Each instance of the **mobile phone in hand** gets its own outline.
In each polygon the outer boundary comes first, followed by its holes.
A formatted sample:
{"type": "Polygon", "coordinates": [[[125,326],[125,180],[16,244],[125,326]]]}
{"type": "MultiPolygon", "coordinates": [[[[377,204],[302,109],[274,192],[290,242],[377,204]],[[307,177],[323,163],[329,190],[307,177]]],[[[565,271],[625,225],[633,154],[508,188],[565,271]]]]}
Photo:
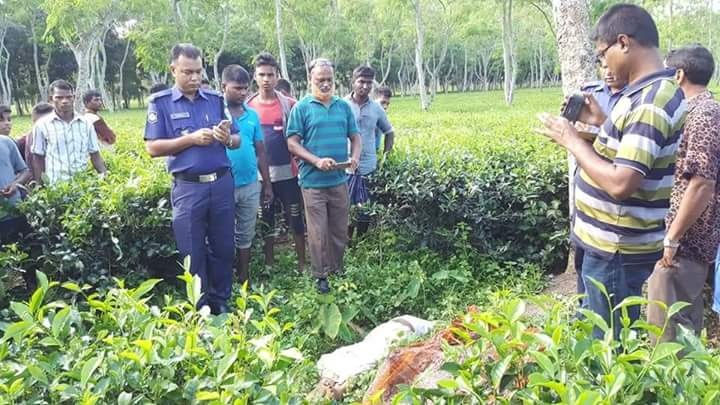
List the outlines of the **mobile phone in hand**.
{"type": "Polygon", "coordinates": [[[585,103],[585,96],[581,94],[572,94],[567,100],[562,111],[561,115],[565,118],[572,123],[574,123],[578,121],[580,114],[585,103]]]}
{"type": "Polygon", "coordinates": [[[342,170],[347,169],[351,167],[351,160],[346,160],[348,161],[338,162],[336,163],[333,168],[337,170],[342,170]]]}

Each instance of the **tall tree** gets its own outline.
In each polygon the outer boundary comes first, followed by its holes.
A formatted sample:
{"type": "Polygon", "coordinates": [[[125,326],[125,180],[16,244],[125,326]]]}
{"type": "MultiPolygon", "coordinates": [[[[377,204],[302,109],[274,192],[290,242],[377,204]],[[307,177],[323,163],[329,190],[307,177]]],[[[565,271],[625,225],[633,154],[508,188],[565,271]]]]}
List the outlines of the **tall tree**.
{"type": "MultiPolygon", "coordinates": [[[[590,21],[589,12],[586,0],[553,0],[552,4],[556,35],[558,55],[559,56],[562,78],[562,86],[565,96],[578,91],[583,82],[595,78],[597,74],[594,67],[592,46],[589,40],[590,36],[590,21]]],[[[569,199],[569,204],[571,215],[574,208],[574,176],[576,168],[576,163],[574,157],[568,153],[569,199]]]]}
{"type": "Polygon", "coordinates": [[[9,13],[9,9],[4,8],[0,13],[0,104],[10,105],[12,101],[12,83],[9,75],[10,53],[5,43],[9,29],[12,23],[9,13]]]}
{"type": "Polygon", "coordinates": [[[282,4],[281,0],[274,0],[275,6],[275,29],[280,60],[281,75],[287,80],[291,80],[287,66],[287,59],[285,49],[284,35],[282,21],[282,4]]]}
{"type": "MultiPolygon", "coordinates": [[[[81,94],[96,85],[101,93],[106,93],[104,75],[106,59],[103,55],[104,47],[104,40],[107,34],[120,15],[124,5],[122,0],[45,0],[43,8],[47,15],[47,29],[46,33],[50,38],[58,40],[71,49],[76,60],[78,68],[75,88],[77,94],[81,94]]],[[[80,109],[82,102],[81,97],[76,97],[76,108],[80,109]]]]}
{"type": "Polygon", "coordinates": [[[513,100],[514,91],[516,76],[516,60],[514,52],[513,24],[512,17],[513,0],[502,0],[502,33],[503,55],[504,79],[504,91],[505,101],[507,105],[511,105],[513,100]]]}
{"type": "Polygon", "coordinates": [[[420,105],[422,110],[425,111],[429,108],[430,102],[427,93],[425,77],[425,68],[423,58],[425,34],[424,29],[424,25],[422,17],[422,11],[421,0],[411,0],[413,8],[415,20],[416,39],[415,50],[415,65],[417,76],[417,86],[420,99],[420,105]]]}

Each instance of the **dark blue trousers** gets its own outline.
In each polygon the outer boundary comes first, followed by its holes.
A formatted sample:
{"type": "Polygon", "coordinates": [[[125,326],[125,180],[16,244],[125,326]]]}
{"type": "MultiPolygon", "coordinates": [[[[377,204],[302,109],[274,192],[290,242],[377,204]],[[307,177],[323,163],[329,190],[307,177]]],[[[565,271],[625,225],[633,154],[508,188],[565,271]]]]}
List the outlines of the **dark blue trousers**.
{"type": "Polygon", "coordinates": [[[207,304],[214,308],[225,303],[231,297],[232,275],[232,266],[234,258],[234,188],[232,175],[228,172],[222,178],[210,183],[197,183],[174,179],[171,194],[173,210],[173,228],[179,253],[183,257],[189,255],[191,259],[190,274],[197,274],[201,280],[203,296],[199,302],[199,306],[207,304]]]}

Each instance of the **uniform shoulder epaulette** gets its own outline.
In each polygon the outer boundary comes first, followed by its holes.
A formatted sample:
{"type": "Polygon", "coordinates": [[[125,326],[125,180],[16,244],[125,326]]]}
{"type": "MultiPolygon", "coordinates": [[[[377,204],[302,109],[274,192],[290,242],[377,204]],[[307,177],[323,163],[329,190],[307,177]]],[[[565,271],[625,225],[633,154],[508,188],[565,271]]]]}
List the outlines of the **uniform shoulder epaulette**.
{"type": "Polygon", "coordinates": [[[596,81],[592,81],[584,83],[581,87],[581,91],[590,91],[602,89],[604,85],[604,83],[601,79],[596,81]]]}
{"type": "Polygon", "coordinates": [[[218,97],[222,97],[224,95],[220,92],[212,89],[208,89],[204,90],[199,90],[202,91],[205,95],[209,95],[218,97]]]}
{"type": "Polygon", "coordinates": [[[169,89],[165,89],[151,94],[149,98],[149,102],[153,102],[158,99],[172,94],[172,90],[170,87],[169,89]]]}

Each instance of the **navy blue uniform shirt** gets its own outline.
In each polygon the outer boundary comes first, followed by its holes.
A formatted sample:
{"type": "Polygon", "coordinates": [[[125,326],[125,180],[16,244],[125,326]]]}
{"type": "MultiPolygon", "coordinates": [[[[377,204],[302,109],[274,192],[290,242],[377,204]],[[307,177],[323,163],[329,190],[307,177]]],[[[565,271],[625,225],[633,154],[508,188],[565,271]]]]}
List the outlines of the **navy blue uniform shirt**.
{"type": "MultiPolygon", "coordinates": [[[[212,90],[198,90],[198,94],[193,101],[185,97],[176,87],[152,94],[150,98],[144,138],[148,140],[170,139],[179,137],[202,128],[211,128],[224,119],[224,103],[220,93],[212,90]]],[[[222,168],[229,168],[230,164],[226,152],[226,146],[214,139],[211,144],[206,146],[192,146],[178,153],[167,158],[168,169],[170,173],[184,173],[196,175],[212,173],[222,168]]]]}
{"type": "Polygon", "coordinates": [[[624,92],[624,89],[618,92],[613,94],[610,89],[604,81],[596,81],[584,84],[581,88],[581,92],[589,93],[593,95],[598,102],[604,113],[609,116],[610,113],[617,102],[622,96],[624,92]]]}

